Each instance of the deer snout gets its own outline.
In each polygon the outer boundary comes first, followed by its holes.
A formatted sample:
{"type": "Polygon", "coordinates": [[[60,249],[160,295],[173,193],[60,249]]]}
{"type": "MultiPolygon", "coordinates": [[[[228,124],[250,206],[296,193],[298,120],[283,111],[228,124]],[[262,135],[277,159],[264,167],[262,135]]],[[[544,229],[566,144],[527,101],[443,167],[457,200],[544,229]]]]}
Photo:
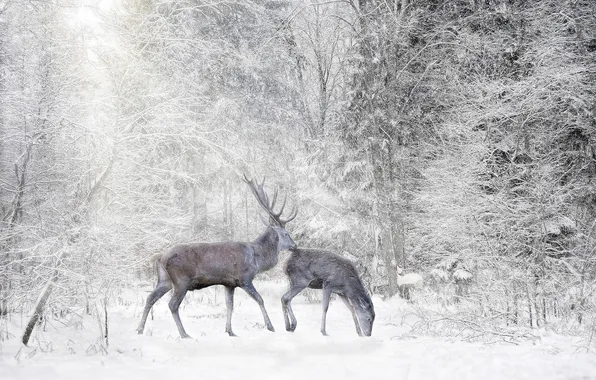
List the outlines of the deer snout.
{"type": "Polygon", "coordinates": [[[292,240],[290,240],[290,245],[289,250],[293,250],[297,249],[297,244],[292,240]]]}

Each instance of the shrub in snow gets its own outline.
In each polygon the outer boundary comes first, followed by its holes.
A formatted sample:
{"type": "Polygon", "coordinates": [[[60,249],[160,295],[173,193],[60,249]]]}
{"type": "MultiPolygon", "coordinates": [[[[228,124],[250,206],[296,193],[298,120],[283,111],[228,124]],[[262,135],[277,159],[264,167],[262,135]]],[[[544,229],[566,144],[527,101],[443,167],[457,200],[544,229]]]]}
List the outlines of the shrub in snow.
{"type": "Polygon", "coordinates": [[[464,269],[460,268],[454,271],[453,276],[456,286],[456,296],[458,297],[467,296],[469,293],[469,287],[472,281],[473,276],[470,272],[464,269]]]}
{"type": "Polygon", "coordinates": [[[410,300],[411,294],[409,289],[418,288],[422,288],[423,283],[423,279],[421,275],[417,273],[409,273],[402,275],[403,271],[398,265],[397,270],[397,282],[400,294],[404,299],[410,300]]]}

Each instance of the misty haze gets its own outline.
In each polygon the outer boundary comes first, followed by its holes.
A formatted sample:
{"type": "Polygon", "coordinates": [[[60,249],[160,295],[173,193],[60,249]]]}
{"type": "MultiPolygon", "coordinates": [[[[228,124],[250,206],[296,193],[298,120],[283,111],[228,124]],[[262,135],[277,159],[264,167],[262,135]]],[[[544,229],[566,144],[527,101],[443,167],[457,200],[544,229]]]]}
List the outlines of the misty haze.
{"type": "Polygon", "coordinates": [[[358,379],[596,379],[596,0],[0,0],[0,379],[358,379]]]}

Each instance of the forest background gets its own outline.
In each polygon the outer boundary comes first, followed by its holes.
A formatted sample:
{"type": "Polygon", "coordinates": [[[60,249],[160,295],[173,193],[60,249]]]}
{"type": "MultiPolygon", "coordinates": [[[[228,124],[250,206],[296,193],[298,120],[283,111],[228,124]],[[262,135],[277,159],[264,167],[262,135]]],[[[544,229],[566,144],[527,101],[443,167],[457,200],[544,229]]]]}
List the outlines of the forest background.
{"type": "MultiPolygon", "coordinates": [[[[300,212],[287,228],[299,246],[327,248],[356,261],[369,291],[386,298],[399,293],[397,267],[423,275],[425,287],[411,295],[413,303],[442,305],[421,312],[424,330],[442,335],[447,319],[461,332],[462,324],[479,336],[499,325],[503,334],[538,326],[591,337],[596,327],[595,297],[596,283],[596,2],[589,0],[341,0],[335,1],[281,0],[194,1],[190,0],[0,0],[0,315],[26,314],[47,294],[43,314],[56,318],[77,308],[97,313],[97,299],[107,305],[121,289],[151,284],[155,276],[148,259],[175,243],[190,241],[254,240],[261,229],[258,206],[239,176],[265,177],[268,189],[278,188],[300,212]]],[[[262,276],[282,279],[280,267],[262,276]]],[[[8,336],[0,327],[0,341],[8,336]]]]}

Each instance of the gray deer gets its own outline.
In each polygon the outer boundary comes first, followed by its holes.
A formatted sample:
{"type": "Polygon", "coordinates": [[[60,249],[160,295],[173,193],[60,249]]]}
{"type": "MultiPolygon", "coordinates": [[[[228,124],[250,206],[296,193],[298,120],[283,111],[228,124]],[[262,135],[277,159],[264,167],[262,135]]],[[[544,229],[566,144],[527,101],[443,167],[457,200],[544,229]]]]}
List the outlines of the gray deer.
{"type": "Polygon", "coordinates": [[[297,247],[285,228],[285,224],[296,217],[297,209],[293,209],[287,219],[283,220],[281,216],[286,203],[286,197],[278,213],[274,211],[277,195],[277,188],[271,201],[263,189],[264,180],[260,183],[255,183],[244,174],[243,178],[260,205],[269,214],[269,224],[264,232],[252,242],[187,243],[174,245],[168,252],[159,255],[155,258],[158,280],[156,287],[148,296],[141,321],[137,330],[142,335],[148,314],[155,302],[171,289],[174,289],[169,306],[181,338],[190,338],[181,322],[178,309],[187,291],[202,289],[214,285],[221,285],[225,287],[227,313],[225,332],[231,336],[236,336],[232,330],[231,323],[235,287],[240,287],[259,304],[268,331],[275,331],[268,315],[262,298],[253,285],[252,281],[257,274],[270,269],[277,264],[280,251],[297,247]]]}
{"type": "Polygon", "coordinates": [[[321,325],[321,333],[326,336],[326,315],[329,305],[330,297],[332,293],[338,294],[351,313],[353,318],[358,335],[371,336],[373,324],[375,317],[374,306],[352,262],[329,251],[313,249],[292,248],[290,256],[285,264],[284,269],[290,281],[290,288],[281,298],[286,330],[293,332],[298,324],[291,306],[291,300],[305,288],[322,289],[323,293],[323,311],[321,325]]]}

